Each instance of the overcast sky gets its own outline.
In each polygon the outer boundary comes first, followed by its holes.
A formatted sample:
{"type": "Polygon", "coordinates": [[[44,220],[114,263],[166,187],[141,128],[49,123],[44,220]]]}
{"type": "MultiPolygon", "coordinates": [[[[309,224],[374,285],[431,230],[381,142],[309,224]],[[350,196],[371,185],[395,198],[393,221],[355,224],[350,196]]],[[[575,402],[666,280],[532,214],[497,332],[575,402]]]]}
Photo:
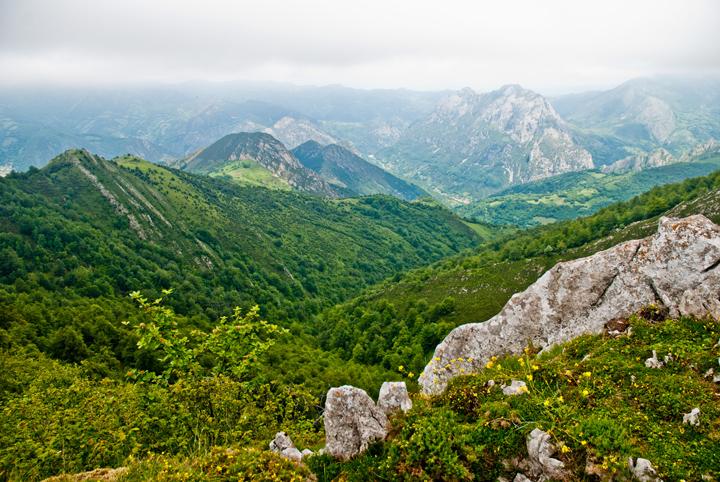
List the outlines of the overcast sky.
{"type": "Polygon", "coordinates": [[[719,75],[720,71],[720,1],[716,0],[527,0],[465,1],[443,0],[318,0],[308,1],[286,0],[205,0],[192,2],[176,0],[0,0],[0,83],[48,82],[81,83],[249,79],[321,85],[338,83],[356,87],[405,87],[419,89],[473,87],[483,91],[507,83],[516,83],[545,92],[573,91],[614,85],[633,77],[663,74],[719,75]]]}

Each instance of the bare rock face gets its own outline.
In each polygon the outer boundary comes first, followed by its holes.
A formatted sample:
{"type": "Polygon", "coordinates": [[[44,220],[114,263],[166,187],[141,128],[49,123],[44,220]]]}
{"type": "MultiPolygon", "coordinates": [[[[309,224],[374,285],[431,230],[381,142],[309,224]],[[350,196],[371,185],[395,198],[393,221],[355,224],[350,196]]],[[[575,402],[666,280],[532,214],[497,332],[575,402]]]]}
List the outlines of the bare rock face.
{"type": "Polygon", "coordinates": [[[498,315],[483,323],[467,324],[454,329],[436,349],[433,359],[425,368],[419,380],[425,394],[438,394],[444,390],[449,380],[461,372],[478,371],[492,356],[520,353],[530,343],[545,348],[570,340],[580,335],[601,333],[608,320],[627,318],[644,306],[655,304],[667,308],[669,316],[687,315],[720,317],[720,228],[701,214],[681,219],[665,218],[660,219],[658,233],[645,239],[629,241],[586,258],[559,263],[526,290],[512,297],[498,315]]]}
{"type": "Polygon", "coordinates": [[[384,382],[381,387],[377,404],[378,407],[387,415],[397,411],[406,412],[412,408],[412,402],[409,397],[405,382],[384,382]]]}
{"type": "Polygon", "coordinates": [[[330,389],[327,395],[325,406],[324,421],[326,436],[326,443],[325,452],[342,460],[347,460],[365,451],[372,442],[382,440],[386,437],[388,428],[388,420],[384,411],[377,406],[364,390],[350,386],[343,386],[330,389]]]}

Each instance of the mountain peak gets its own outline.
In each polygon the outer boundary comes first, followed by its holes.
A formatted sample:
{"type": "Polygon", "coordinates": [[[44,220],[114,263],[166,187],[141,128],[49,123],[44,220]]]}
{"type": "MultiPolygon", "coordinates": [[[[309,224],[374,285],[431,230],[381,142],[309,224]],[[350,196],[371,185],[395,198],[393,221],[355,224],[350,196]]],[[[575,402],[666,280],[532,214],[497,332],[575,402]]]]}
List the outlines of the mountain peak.
{"type": "Polygon", "coordinates": [[[507,95],[511,94],[528,93],[535,93],[525,88],[518,84],[505,84],[498,89],[498,91],[503,93],[507,95]]]}
{"type": "Polygon", "coordinates": [[[332,184],[360,195],[383,194],[391,195],[407,200],[413,200],[426,195],[424,191],[416,186],[396,177],[362,158],[343,146],[336,144],[332,144],[325,146],[313,141],[307,141],[291,151],[295,156],[305,167],[314,171],[332,184]]]}
{"type": "Polygon", "coordinates": [[[241,132],[227,135],[190,157],[183,165],[183,169],[211,175],[228,175],[239,182],[279,187],[283,185],[302,191],[337,198],[341,193],[332,187],[313,171],[305,168],[281,142],[271,135],[263,132],[241,132]]]}

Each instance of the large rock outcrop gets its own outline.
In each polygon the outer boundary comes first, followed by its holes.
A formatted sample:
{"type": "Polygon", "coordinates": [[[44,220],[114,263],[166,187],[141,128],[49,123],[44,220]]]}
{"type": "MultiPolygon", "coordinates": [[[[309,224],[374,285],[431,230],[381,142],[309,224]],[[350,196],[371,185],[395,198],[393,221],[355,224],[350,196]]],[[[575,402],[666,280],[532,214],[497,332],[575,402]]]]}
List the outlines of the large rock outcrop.
{"type": "Polygon", "coordinates": [[[386,437],[388,428],[388,420],[385,413],[364,390],[348,385],[332,388],[328,391],[325,404],[324,423],[326,435],[326,443],[325,452],[342,460],[347,460],[365,451],[372,442],[382,440],[386,437]]]}
{"type": "Polygon", "coordinates": [[[641,240],[628,241],[589,257],[557,264],[526,290],[512,297],[498,315],[483,323],[467,324],[454,329],[436,349],[433,359],[426,367],[420,378],[423,393],[434,394],[442,392],[451,378],[461,373],[480,369],[493,355],[518,354],[531,342],[534,346],[546,348],[587,333],[601,333],[607,321],[628,317],[649,304],[663,305],[671,316],[687,315],[720,317],[720,228],[701,214],[681,219],[661,218],[657,234],[641,240]]]}

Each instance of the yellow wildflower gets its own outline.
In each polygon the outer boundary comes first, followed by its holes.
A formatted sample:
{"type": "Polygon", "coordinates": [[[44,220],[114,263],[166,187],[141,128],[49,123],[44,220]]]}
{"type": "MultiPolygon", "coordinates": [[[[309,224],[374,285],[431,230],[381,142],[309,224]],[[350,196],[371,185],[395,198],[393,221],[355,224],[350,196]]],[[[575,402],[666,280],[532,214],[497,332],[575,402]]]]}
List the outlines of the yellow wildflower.
{"type": "Polygon", "coordinates": [[[571,451],[571,450],[567,445],[563,445],[561,449],[562,454],[563,453],[567,453],[571,451]]]}
{"type": "Polygon", "coordinates": [[[533,376],[532,374],[528,374],[527,376],[526,374],[526,377],[528,381],[532,381],[533,380],[533,376]]]}
{"type": "Polygon", "coordinates": [[[551,403],[550,400],[546,399],[543,404],[545,407],[549,407],[551,403]]]}
{"type": "Polygon", "coordinates": [[[563,403],[564,401],[564,397],[562,396],[560,396],[557,398],[558,402],[563,403]]]}
{"type": "Polygon", "coordinates": [[[539,366],[534,364],[533,366],[532,364],[532,370],[535,371],[539,370],[540,367],[539,366]]]}
{"type": "Polygon", "coordinates": [[[589,395],[590,392],[586,389],[582,391],[583,398],[584,397],[590,396],[589,395]]]}
{"type": "Polygon", "coordinates": [[[591,372],[587,371],[583,373],[583,376],[586,378],[590,378],[592,374],[591,372]]]}

